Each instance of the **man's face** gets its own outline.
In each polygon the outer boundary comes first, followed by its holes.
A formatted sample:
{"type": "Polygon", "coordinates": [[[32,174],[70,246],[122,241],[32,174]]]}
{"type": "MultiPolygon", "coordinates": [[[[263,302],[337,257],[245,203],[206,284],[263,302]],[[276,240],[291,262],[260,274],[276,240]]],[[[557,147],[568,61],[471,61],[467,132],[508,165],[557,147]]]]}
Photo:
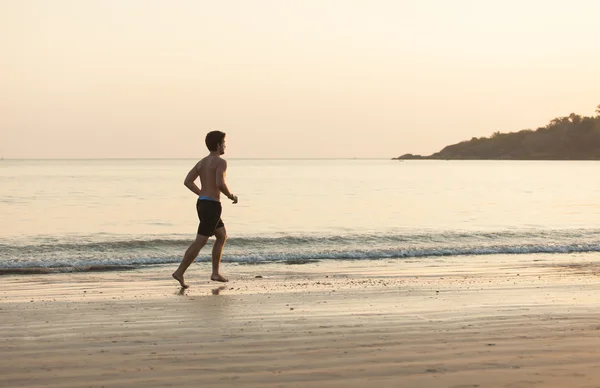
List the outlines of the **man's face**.
{"type": "Polygon", "coordinates": [[[223,140],[223,142],[218,146],[218,150],[220,155],[223,155],[225,152],[226,147],[225,140],[223,140]]]}

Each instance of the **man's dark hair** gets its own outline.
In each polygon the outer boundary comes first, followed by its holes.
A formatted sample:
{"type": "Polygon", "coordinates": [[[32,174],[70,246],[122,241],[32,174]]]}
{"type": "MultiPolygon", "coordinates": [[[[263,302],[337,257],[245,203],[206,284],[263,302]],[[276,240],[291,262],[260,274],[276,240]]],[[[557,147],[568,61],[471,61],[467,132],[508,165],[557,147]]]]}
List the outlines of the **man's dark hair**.
{"type": "Polygon", "coordinates": [[[218,131],[212,131],[207,134],[205,139],[205,143],[209,151],[217,151],[218,145],[222,143],[223,143],[226,134],[224,132],[218,131]]]}

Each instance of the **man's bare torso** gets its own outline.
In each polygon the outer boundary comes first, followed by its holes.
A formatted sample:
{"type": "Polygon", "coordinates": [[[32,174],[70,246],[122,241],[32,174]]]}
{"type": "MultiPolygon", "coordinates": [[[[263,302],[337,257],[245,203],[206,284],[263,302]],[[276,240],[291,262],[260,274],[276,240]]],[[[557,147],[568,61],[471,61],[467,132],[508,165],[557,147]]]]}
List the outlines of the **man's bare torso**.
{"type": "Polygon", "coordinates": [[[220,201],[220,191],[217,184],[217,168],[225,162],[220,156],[212,155],[208,155],[197,163],[196,168],[201,184],[200,190],[201,196],[205,196],[217,201],[220,201]]]}

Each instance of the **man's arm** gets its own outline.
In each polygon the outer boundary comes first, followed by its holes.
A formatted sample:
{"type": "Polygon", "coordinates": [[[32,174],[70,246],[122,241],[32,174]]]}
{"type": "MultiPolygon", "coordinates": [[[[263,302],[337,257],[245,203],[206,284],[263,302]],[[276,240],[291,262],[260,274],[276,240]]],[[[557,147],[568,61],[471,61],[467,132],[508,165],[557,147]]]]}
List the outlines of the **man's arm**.
{"type": "Polygon", "coordinates": [[[225,179],[226,172],[227,166],[227,160],[222,160],[219,164],[217,168],[216,174],[216,178],[217,188],[228,198],[233,201],[234,204],[238,202],[237,196],[233,195],[229,190],[226,184],[225,179]]]}
{"type": "Polygon", "coordinates": [[[200,190],[198,187],[195,183],[195,181],[198,177],[199,176],[198,171],[198,164],[196,164],[189,172],[185,178],[184,183],[185,186],[190,190],[199,196],[202,194],[200,194],[200,190]]]}

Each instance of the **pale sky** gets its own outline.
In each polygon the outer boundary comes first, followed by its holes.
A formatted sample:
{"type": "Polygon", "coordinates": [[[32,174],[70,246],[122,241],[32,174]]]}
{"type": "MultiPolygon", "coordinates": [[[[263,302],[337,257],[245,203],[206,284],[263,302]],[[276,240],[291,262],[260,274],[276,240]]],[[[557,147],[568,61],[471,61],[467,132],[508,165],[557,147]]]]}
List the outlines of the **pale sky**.
{"type": "Polygon", "coordinates": [[[542,126],[555,117],[576,113],[591,116],[600,101],[600,1],[596,0],[240,0],[97,0],[0,0],[0,154],[7,158],[193,158],[205,155],[204,135],[215,128],[227,133],[227,158],[282,158],[393,157],[406,153],[431,154],[446,145],[475,137],[542,126]]]}

